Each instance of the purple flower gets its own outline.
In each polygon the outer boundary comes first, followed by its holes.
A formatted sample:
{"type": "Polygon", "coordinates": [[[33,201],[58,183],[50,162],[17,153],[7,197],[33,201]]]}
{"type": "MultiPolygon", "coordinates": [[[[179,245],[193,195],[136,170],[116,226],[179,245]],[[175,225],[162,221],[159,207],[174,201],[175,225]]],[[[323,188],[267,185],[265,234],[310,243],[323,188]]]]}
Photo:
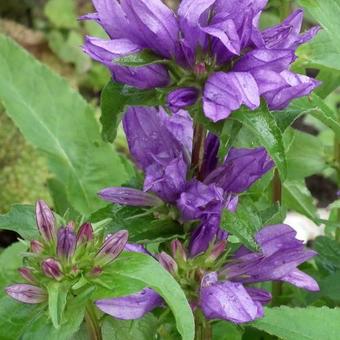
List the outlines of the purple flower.
{"type": "Polygon", "coordinates": [[[42,262],[41,267],[44,274],[48,277],[54,279],[58,281],[62,279],[63,277],[62,268],[60,263],[56,260],[52,258],[48,258],[42,262]]]}
{"type": "Polygon", "coordinates": [[[161,265],[169,272],[173,274],[177,272],[178,271],[178,267],[176,262],[171,256],[164,252],[161,252],[157,257],[158,260],[161,265]]]}
{"type": "Polygon", "coordinates": [[[164,5],[161,0],[121,0],[93,0],[97,12],[82,18],[96,21],[106,30],[110,39],[87,38],[84,47],[85,52],[108,67],[111,71],[115,80],[133,86],[143,88],[166,87],[170,82],[169,72],[172,82],[168,102],[171,108],[175,110],[194,104],[199,98],[192,90],[192,86],[198,86],[198,93],[202,93],[202,100],[205,116],[214,121],[218,121],[226,118],[234,111],[245,105],[251,110],[258,109],[261,95],[265,98],[270,108],[275,110],[284,108],[295,98],[307,95],[320,83],[310,78],[295,74],[288,77],[290,66],[295,59],[295,50],[302,44],[312,39],[320,28],[314,27],[301,35],[303,11],[298,9],[279,25],[261,31],[259,27],[260,16],[266,5],[268,0],[207,0],[203,1],[191,0],[182,0],[176,13],[164,5]],[[158,64],[132,68],[125,68],[114,62],[119,57],[135,54],[144,49],[150,50],[160,59],[167,60],[171,67],[158,64]],[[142,82],[143,76],[146,81],[142,82]]]}
{"type": "Polygon", "coordinates": [[[45,202],[41,200],[40,200],[36,202],[36,220],[38,228],[42,237],[43,237],[45,241],[49,242],[55,239],[56,234],[55,227],[55,219],[53,213],[45,202]]]}
{"type": "Polygon", "coordinates": [[[58,256],[63,257],[67,259],[70,259],[74,254],[76,247],[77,241],[77,237],[73,230],[70,226],[65,226],[67,227],[61,228],[58,230],[57,243],[57,252],[58,256]]]}
{"type": "Polygon", "coordinates": [[[172,112],[177,112],[181,109],[183,109],[195,104],[198,98],[199,93],[197,89],[195,88],[179,88],[169,93],[167,98],[167,102],[172,112]]]}
{"type": "Polygon", "coordinates": [[[96,300],[96,305],[101,311],[114,317],[118,319],[131,320],[138,319],[155,308],[161,306],[163,302],[162,298],[153,290],[149,288],[146,288],[141,291],[137,293],[125,297],[121,297],[109,299],[96,300]]]}
{"type": "Polygon", "coordinates": [[[18,301],[25,303],[32,304],[36,304],[44,302],[47,298],[47,293],[42,289],[38,287],[26,284],[14,284],[6,288],[6,292],[9,296],[18,301]]]}
{"type": "Polygon", "coordinates": [[[88,223],[84,223],[79,229],[77,235],[77,245],[85,244],[93,240],[93,229],[91,223],[87,222],[88,223]]]}
{"type": "Polygon", "coordinates": [[[107,188],[102,190],[98,194],[103,200],[118,204],[124,205],[135,206],[158,206],[162,204],[162,200],[160,200],[157,196],[135,189],[131,188],[117,187],[113,187],[111,188],[107,188]]]}
{"type": "Polygon", "coordinates": [[[98,252],[96,256],[98,264],[102,266],[103,266],[111,262],[120,255],[121,252],[123,251],[128,239],[128,232],[125,230],[121,230],[114,234],[107,236],[102,246],[98,252]]]}

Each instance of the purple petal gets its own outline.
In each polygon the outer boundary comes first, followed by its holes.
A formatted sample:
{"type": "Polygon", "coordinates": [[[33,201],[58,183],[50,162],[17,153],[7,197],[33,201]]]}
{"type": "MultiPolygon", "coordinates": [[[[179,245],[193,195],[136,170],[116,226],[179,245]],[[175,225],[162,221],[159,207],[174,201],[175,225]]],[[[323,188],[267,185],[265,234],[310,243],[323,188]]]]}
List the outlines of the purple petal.
{"type": "Polygon", "coordinates": [[[140,0],[122,0],[121,5],[129,21],[134,26],[134,33],[138,38],[138,40],[143,41],[146,46],[162,56],[169,58],[175,56],[176,44],[178,36],[178,26],[176,18],[171,9],[169,8],[159,0],[150,0],[146,1],[140,0]]]}
{"type": "Polygon", "coordinates": [[[181,194],[180,198],[177,202],[177,206],[181,214],[182,219],[187,221],[201,218],[204,216],[208,218],[212,215],[220,215],[223,205],[224,198],[223,195],[223,190],[212,184],[208,186],[201,182],[194,180],[187,184],[185,191],[181,194]]]}
{"type": "Polygon", "coordinates": [[[240,193],[245,191],[256,181],[272,168],[274,164],[264,148],[248,149],[239,148],[241,149],[232,148],[229,152],[224,164],[212,172],[203,182],[207,184],[214,184],[222,188],[226,193],[240,193]]]}
{"type": "Polygon", "coordinates": [[[218,72],[210,76],[205,86],[203,101],[203,107],[205,116],[209,118],[215,122],[228,117],[232,111],[239,109],[243,103],[244,104],[254,111],[260,104],[260,100],[258,88],[254,78],[250,73],[244,72],[232,72],[226,73],[222,72],[218,72]]]}
{"type": "Polygon", "coordinates": [[[320,289],[318,283],[310,276],[297,269],[296,269],[292,271],[287,275],[283,276],[280,280],[288,282],[300,288],[302,288],[311,291],[319,291],[320,289]]]}
{"type": "Polygon", "coordinates": [[[167,98],[167,102],[170,108],[173,112],[178,112],[179,110],[195,104],[198,98],[199,93],[197,89],[192,87],[190,88],[180,88],[173,91],[169,93],[167,98]]]}
{"type": "Polygon", "coordinates": [[[141,291],[135,294],[129,296],[109,299],[105,299],[96,301],[96,305],[101,311],[114,317],[118,319],[129,320],[139,319],[147,313],[153,310],[153,309],[162,305],[163,301],[162,299],[156,292],[149,288],[146,288],[141,291]]]}
{"type": "Polygon", "coordinates": [[[289,68],[289,65],[296,59],[294,52],[290,50],[273,50],[261,49],[257,49],[248,53],[237,62],[233,70],[239,72],[252,72],[258,70],[269,70],[277,72],[280,72],[289,68]]]}
{"type": "Polygon", "coordinates": [[[252,287],[247,287],[245,288],[249,295],[253,300],[261,303],[261,305],[265,305],[269,303],[271,301],[272,297],[271,293],[266,291],[266,290],[261,289],[252,287]]]}
{"type": "Polygon", "coordinates": [[[150,254],[144,246],[140,244],[136,244],[126,243],[125,248],[124,246],[124,251],[133,252],[142,253],[150,255],[150,254]]]}
{"type": "Polygon", "coordinates": [[[46,203],[42,200],[38,200],[36,203],[35,211],[36,217],[36,221],[38,229],[41,235],[44,239],[45,241],[49,242],[55,239],[56,234],[55,225],[55,218],[53,213],[46,203]]]}
{"type": "Polygon", "coordinates": [[[7,294],[14,299],[21,302],[31,304],[37,304],[43,302],[47,299],[47,293],[42,289],[38,287],[26,284],[16,284],[9,286],[5,289],[7,294]]]}
{"type": "Polygon", "coordinates": [[[124,187],[112,187],[108,188],[102,190],[98,193],[99,197],[106,201],[108,201],[117,204],[133,206],[160,206],[163,202],[156,196],[136,189],[124,187]]]}
{"type": "Polygon", "coordinates": [[[75,233],[71,227],[67,226],[65,228],[61,228],[58,230],[57,243],[57,253],[59,257],[65,257],[66,259],[70,259],[74,254],[76,247],[77,241],[77,237],[75,233]]]}
{"type": "Polygon", "coordinates": [[[224,281],[226,282],[220,282],[212,283],[209,285],[202,286],[200,292],[200,306],[207,319],[216,319],[227,320],[236,323],[242,323],[255,320],[259,315],[259,305],[253,301],[242,284],[234,282],[224,281]]]}
{"type": "Polygon", "coordinates": [[[203,163],[201,172],[203,178],[206,178],[208,174],[210,174],[216,167],[218,163],[218,151],[220,146],[220,142],[218,137],[211,133],[208,133],[208,134],[205,141],[205,146],[203,163]]]}

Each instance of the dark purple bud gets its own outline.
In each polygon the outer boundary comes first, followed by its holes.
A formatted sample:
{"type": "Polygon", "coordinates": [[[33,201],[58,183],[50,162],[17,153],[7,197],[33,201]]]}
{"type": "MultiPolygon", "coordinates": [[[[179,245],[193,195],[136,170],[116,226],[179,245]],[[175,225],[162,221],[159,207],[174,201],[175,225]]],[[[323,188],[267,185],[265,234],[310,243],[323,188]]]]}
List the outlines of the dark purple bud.
{"type": "Polygon", "coordinates": [[[36,283],[36,280],[32,273],[31,269],[30,269],[26,267],[23,267],[18,269],[19,273],[23,279],[30,283],[36,283]]]}
{"type": "Polygon", "coordinates": [[[171,274],[177,273],[178,269],[177,263],[175,261],[171,256],[164,252],[161,252],[157,257],[159,262],[168,272],[173,273],[171,274]]]}
{"type": "Polygon", "coordinates": [[[38,287],[26,284],[15,284],[10,286],[9,286],[5,289],[7,294],[14,299],[21,302],[31,304],[37,304],[43,302],[47,299],[47,295],[45,291],[42,289],[38,287]]]}
{"type": "Polygon", "coordinates": [[[42,243],[36,240],[32,240],[30,243],[30,246],[31,252],[38,254],[42,252],[44,247],[42,243]]]}
{"type": "Polygon", "coordinates": [[[61,264],[56,260],[52,258],[51,258],[44,260],[42,263],[42,269],[45,275],[58,281],[62,279],[62,277],[63,277],[61,264]]]}
{"type": "Polygon", "coordinates": [[[167,98],[167,102],[170,108],[173,112],[177,112],[181,109],[183,109],[196,103],[199,93],[197,89],[195,88],[179,88],[169,93],[167,98]]]}
{"type": "Polygon", "coordinates": [[[91,223],[87,222],[86,222],[79,228],[77,236],[77,245],[85,244],[90,241],[93,240],[93,229],[91,223]]]}
{"type": "Polygon", "coordinates": [[[213,248],[210,255],[208,256],[207,260],[210,262],[214,262],[225,250],[227,242],[226,240],[221,240],[216,243],[213,248]]]}
{"type": "Polygon", "coordinates": [[[128,233],[126,230],[122,230],[114,234],[108,236],[105,240],[101,248],[98,252],[96,256],[99,260],[99,264],[103,266],[109,263],[119,256],[122,251],[123,251],[126,244],[128,240],[128,233]]]}
{"type": "Polygon", "coordinates": [[[52,212],[46,203],[42,200],[38,200],[36,204],[36,220],[39,231],[43,238],[48,242],[54,239],[55,239],[55,220],[54,216],[52,212]]]}
{"type": "Polygon", "coordinates": [[[98,193],[99,197],[106,201],[108,201],[117,204],[133,206],[159,206],[163,203],[161,199],[154,195],[149,193],[143,192],[143,191],[131,188],[119,187],[113,187],[104,189],[98,193]]]}
{"type": "Polygon", "coordinates": [[[77,240],[77,238],[72,228],[69,225],[64,228],[60,228],[58,232],[57,243],[57,252],[58,256],[67,258],[68,259],[72,257],[75,251],[77,240]]]}
{"type": "Polygon", "coordinates": [[[181,259],[185,261],[187,260],[187,257],[186,252],[182,244],[179,240],[176,239],[171,242],[171,248],[173,257],[177,260],[181,259]]]}

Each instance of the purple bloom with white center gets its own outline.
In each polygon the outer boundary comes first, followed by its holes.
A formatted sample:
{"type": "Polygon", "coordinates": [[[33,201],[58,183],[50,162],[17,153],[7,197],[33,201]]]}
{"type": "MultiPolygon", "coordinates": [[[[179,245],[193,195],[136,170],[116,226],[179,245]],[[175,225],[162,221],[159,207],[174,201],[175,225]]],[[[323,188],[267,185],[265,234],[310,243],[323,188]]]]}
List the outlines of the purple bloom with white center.
{"type": "MultiPolygon", "coordinates": [[[[276,280],[288,282],[298,287],[313,291],[319,290],[317,282],[311,277],[296,268],[300,265],[317,254],[305,248],[302,242],[296,239],[296,232],[290,227],[286,225],[274,225],[265,227],[257,233],[255,238],[260,248],[260,252],[252,252],[242,246],[233,256],[227,259],[227,264],[219,271],[210,271],[212,260],[216,260],[225,251],[226,241],[216,242],[206,260],[208,264],[208,269],[198,268],[194,264],[186,268],[186,261],[179,261],[176,255],[179,248],[178,241],[175,242],[175,258],[179,268],[184,264],[181,269],[190,268],[203,275],[197,292],[197,281],[191,282],[197,293],[189,296],[198,295],[198,299],[189,301],[192,305],[200,308],[207,319],[217,319],[230,321],[236,323],[246,323],[264,316],[263,306],[271,301],[271,294],[265,290],[249,286],[250,283],[276,280]]],[[[118,318],[125,319],[135,319],[141,317],[155,308],[163,305],[163,301],[156,292],[148,288],[138,293],[124,297],[96,301],[97,307],[104,312],[118,318]]],[[[167,255],[166,262],[172,263],[171,267],[165,264],[165,268],[169,267],[170,271],[177,277],[181,271],[174,271],[174,259],[167,255]]],[[[184,277],[179,277],[180,282],[191,276],[184,272],[184,277]]],[[[190,283],[184,283],[186,289],[190,288],[190,283]]],[[[187,261],[195,261],[195,256],[187,261]]],[[[161,254],[162,261],[165,257],[164,253],[161,254]]],[[[187,258],[181,255],[181,259],[187,258]]],[[[203,264],[201,258],[199,263],[203,264]]]]}
{"type": "Polygon", "coordinates": [[[102,63],[110,69],[114,80],[137,88],[150,88],[172,86],[168,98],[168,105],[175,111],[192,105],[201,98],[205,116],[215,122],[226,118],[234,111],[245,105],[252,111],[259,107],[261,95],[265,99],[270,109],[277,110],[284,108],[295,98],[308,95],[319,83],[313,79],[290,72],[290,66],[295,60],[295,49],[312,39],[320,29],[316,26],[301,34],[303,11],[298,9],[279,25],[260,31],[259,20],[262,12],[267,4],[267,0],[207,0],[203,1],[191,0],[182,0],[176,14],[160,0],[92,0],[97,12],[82,18],[97,21],[107,32],[109,40],[87,37],[83,49],[94,59],[102,63]],[[151,51],[157,59],[167,60],[173,66],[167,68],[166,64],[156,64],[139,67],[127,67],[120,65],[117,59],[135,54],[145,49],[151,51]],[[197,87],[197,91],[193,91],[193,84],[197,87]]]}

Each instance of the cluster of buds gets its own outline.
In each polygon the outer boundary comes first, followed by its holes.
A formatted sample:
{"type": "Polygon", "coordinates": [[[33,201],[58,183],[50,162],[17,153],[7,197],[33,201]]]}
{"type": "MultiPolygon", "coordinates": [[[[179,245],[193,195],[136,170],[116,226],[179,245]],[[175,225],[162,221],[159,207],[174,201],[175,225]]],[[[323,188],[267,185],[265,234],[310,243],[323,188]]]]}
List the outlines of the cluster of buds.
{"type": "Polygon", "coordinates": [[[26,283],[22,284],[15,284],[6,288],[7,294],[18,301],[31,304],[40,303],[47,299],[47,293],[44,288],[51,280],[58,281],[67,280],[75,283],[82,277],[95,277],[101,274],[103,267],[107,265],[115,259],[123,251],[128,239],[128,232],[124,230],[107,236],[103,242],[101,237],[95,237],[92,225],[89,222],[82,224],[78,229],[72,221],[65,226],[57,228],[55,216],[46,203],[41,200],[36,203],[36,222],[41,238],[30,242],[30,252],[25,254],[25,267],[19,268],[19,273],[26,283]]]}

